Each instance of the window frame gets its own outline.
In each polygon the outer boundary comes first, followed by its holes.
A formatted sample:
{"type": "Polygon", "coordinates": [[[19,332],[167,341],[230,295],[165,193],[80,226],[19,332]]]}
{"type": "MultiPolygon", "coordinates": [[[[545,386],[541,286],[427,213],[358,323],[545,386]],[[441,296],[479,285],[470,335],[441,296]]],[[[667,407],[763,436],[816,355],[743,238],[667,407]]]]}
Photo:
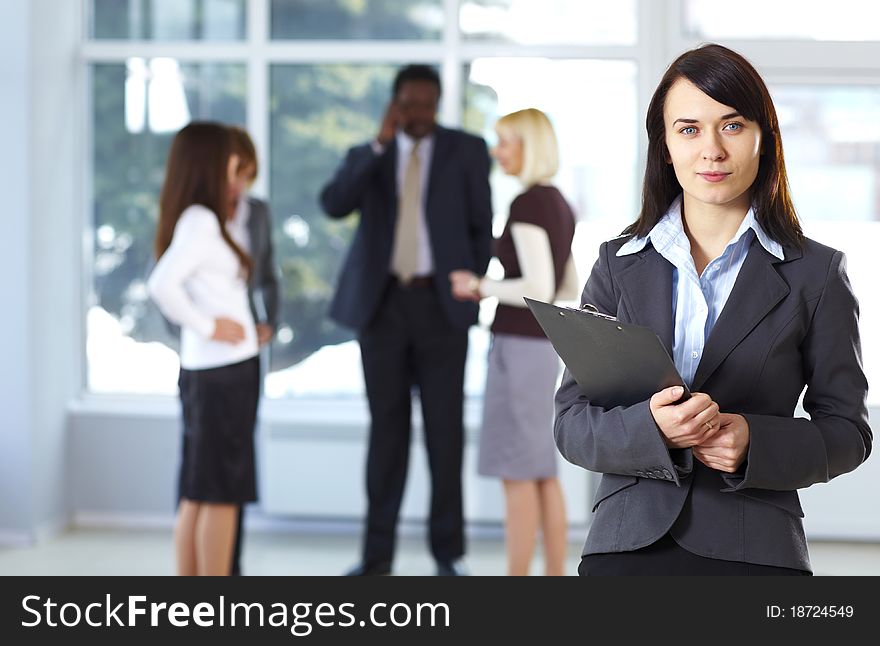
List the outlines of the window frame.
{"type": "MultiPolygon", "coordinates": [[[[459,125],[462,117],[465,65],[481,57],[539,57],[566,59],[628,60],[635,63],[637,70],[637,109],[639,133],[638,173],[643,172],[647,142],[642,120],[658,79],[674,56],[703,42],[685,31],[684,0],[637,0],[637,39],[634,45],[532,45],[464,41],[458,25],[459,0],[443,0],[444,26],[440,41],[309,41],[271,40],[269,25],[270,0],[247,0],[245,41],[209,41],[187,42],[90,39],[91,0],[82,0],[83,37],[78,63],[84,80],[90,88],[91,66],[97,63],[119,63],[130,57],[171,57],[187,63],[218,61],[244,64],[246,68],[246,120],[258,150],[260,164],[265,168],[269,157],[269,116],[270,65],[282,63],[394,63],[422,62],[439,66],[445,94],[438,120],[447,125],[459,125]]],[[[842,84],[880,85],[880,41],[859,42],[756,40],[727,40],[723,43],[741,52],[756,65],[768,84],[797,83],[821,85],[842,84]]],[[[80,285],[81,357],[80,392],[90,408],[105,400],[111,402],[158,396],[100,394],[88,392],[88,372],[86,315],[94,296],[92,199],[93,189],[91,153],[93,149],[91,93],[83,92],[82,132],[83,188],[80,210],[83,236],[80,285]]],[[[266,412],[293,413],[296,408],[281,400],[266,401],[266,412]]],[[[259,194],[269,195],[269,173],[261,173],[253,190],[259,194]]],[[[635,204],[639,203],[640,188],[636,182],[635,204]]],[[[314,398],[324,404],[334,400],[314,398]]]]}
{"type": "MultiPolygon", "coordinates": [[[[84,25],[80,61],[87,84],[91,85],[92,65],[99,63],[123,63],[129,57],[170,57],[185,63],[216,62],[245,64],[246,70],[246,125],[255,142],[261,167],[266,168],[270,154],[270,125],[269,102],[271,66],[276,64],[353,63],[379,63],[404,64],[414,62],[436,65],[440,72],[444,93],[439,119],[444,125],[457,126],[461,123],[465,86],[464,67],[475,59],[487,57],[536,57],[556,59],[589,59],[634,61],[637,67],[639,111],[647,105],[643,91],[641,70],[655,55],[636,45],[524,45],[508,43],[465,42],[459,29],[459,0],[442,0],[445,20],[440,41],[272,40],[270,34],[270,0],[248,0],[244,41],[194,41],[190,42],[92,39],[89,28],[93,3],[89,0],[82,0],[84,25]]],[[[94,143],[91,96],[85,91],[84,132],[84,185],[82,209],[83,255],[81,264],[82,286],[80,320],[84,322],[94,297],[94,224],[92,216],[93,186],[92,152],[94,143]]],[[[88,330],[83,323],[81,343],[82,353],[81,390],[84,403],[91,411],[105,401],[110,409],[141,399],[148,401],[171,398],[165,395],[91,393],[88,384],[88,358],[85,353],[88,330]]],[[[286,400],[266,400],[264,412],[285,417],[296,409],[286,400]]],[[[651,21],[656,10],[651,1],[638,0],[639,37],[646,20],[651,21]]],[[[305,397],[294,400],[321,402],[330,411],[354,399],[348,395],[335,398],[305,397]]],[[[269,173],[261,173],[253,187],[256,194],[270,195],[269,173]]],[[[643,167],[642,151],[644,135],[640,135],[639,169],[643,167]]]]}

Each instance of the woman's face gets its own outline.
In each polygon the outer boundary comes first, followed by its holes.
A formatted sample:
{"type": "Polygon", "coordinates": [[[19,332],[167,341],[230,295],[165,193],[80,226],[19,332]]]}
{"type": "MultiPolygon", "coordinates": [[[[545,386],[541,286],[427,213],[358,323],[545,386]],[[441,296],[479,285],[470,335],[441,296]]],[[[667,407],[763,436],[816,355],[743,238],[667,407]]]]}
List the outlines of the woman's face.
{"type": "Polygon", "coordinates": [[[230,185],[230,190],[233,200],[237,201],[240,197],[246,193],[255,180],[255,166],[252,164],[238,164],[234,178],[230,185]]]}
{"type": "Polygon", "coordinates": [[[733,108],[717,102],[683,77],[675,82],[667,94],[664,109],[665,139],[669,155],[667,161],[672,164],[678,181],[684,192],[686,202],[746,209],[750,207],[750,189],[758,173],[761,155],[761,129],[757,122],[745,119],[733,108]]]}
{"type": "Polygon", "coordinates": [[[520,139],[502,131],[497,131],[498,135],[498,143],[492,151],[492,155],[498,162],[505,173],[509,175],[517,176],[522,172],[523,156],[523,147],[520,139]]]}
{"type": "Polygon", "coordinates": [[[232,187],[235,185],[238,168],[240,162],[240,158],[238,154],[232,153],[229,157],[227,171],[227,181],[229,186],[232,187]]]}

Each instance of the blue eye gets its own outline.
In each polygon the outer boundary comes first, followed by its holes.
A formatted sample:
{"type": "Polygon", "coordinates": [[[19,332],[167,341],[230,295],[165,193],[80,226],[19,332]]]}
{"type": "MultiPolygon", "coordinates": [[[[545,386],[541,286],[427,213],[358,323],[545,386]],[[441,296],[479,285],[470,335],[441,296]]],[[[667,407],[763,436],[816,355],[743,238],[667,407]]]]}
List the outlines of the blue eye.
{"type": "Polygon", "coordinates": [[[688,135],[695,134],[696,132],[696,128],[691,126],[687,126],[689,127],[682,128],[680,131],[681,134],[688,135]]]}
{"type": "Polygon", "coordinates": [[[742,124],[736,123],[729,123],[731,124],[727,124],[724,128],[726,130],[734,131],[738,131],[742,129],[743,128],[742,124]]]}

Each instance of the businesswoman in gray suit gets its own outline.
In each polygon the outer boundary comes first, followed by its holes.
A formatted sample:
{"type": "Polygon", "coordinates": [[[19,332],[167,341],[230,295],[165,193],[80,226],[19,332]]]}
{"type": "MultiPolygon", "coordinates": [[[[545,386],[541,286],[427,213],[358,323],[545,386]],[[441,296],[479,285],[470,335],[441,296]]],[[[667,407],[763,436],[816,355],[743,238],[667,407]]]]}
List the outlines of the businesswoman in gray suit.
{"type": "Polygon", "coordinates": [[[633,406],[607,409],[591,404],[567,371],[556,396],[555,438],[560,452],[572,463],[603,474],[594,502],[594,516],[579,570],[582,575],[809,574],[811,570],[797,490],[853,470],[869,456],[872,438],[866,407],[867,385],[861,363],[857,302],[847,278],[843,253],[804,237],[789,192],[777,116],[767,88],[755,69],[740,55],[714,43],[682,54],[668,69],[655,92],[646,119],[649,142],[641,214],[621,237],[603,244],[581,299],[622,320],[652,328],[663,342],[694,396],[681,402],[681,387],[666,389],[633,406]],[[795,417],[795,408],[805,387],[803,406],[810,417],[795,417]]]}

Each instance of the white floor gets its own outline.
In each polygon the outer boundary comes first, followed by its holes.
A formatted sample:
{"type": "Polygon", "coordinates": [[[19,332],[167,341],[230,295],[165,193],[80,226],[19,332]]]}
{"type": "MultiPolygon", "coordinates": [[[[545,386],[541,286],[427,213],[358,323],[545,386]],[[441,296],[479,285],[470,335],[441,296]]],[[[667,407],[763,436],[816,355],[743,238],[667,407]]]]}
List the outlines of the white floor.
{"type": "MultiPolygon", "coordinates": [[[[173,575],[173,556],[170,530],[130,530],[89,528],[72,530],[34,547],[20,548],[0,548],[0,576],[20,575],[173,575]]],[[[319,533],[309,530],[290,533],[270,533],[252,532],[247,536],[243,569],[247,575],[338,575],[356,561],[359,541],[354,533],[319,533]]],[[[815,542],[809,547],[816,575],[880,575],[880,544],[815,542]]],[[[498,537],[470,539],[468,545],[467,565],[473,575],[502,575],[505,570],[503,542],[498,537]]],[[[433,564],[423,539],[409,537],[401,539],[394,571],[401,575],[433,575],[433,564]]],[[[579,541],[570,544],[567,571],[575,575],[581,546],[579,541]]],[[[533,574],[541,574],[541,563],[538,557],[533,566],[533,574]]]]}

